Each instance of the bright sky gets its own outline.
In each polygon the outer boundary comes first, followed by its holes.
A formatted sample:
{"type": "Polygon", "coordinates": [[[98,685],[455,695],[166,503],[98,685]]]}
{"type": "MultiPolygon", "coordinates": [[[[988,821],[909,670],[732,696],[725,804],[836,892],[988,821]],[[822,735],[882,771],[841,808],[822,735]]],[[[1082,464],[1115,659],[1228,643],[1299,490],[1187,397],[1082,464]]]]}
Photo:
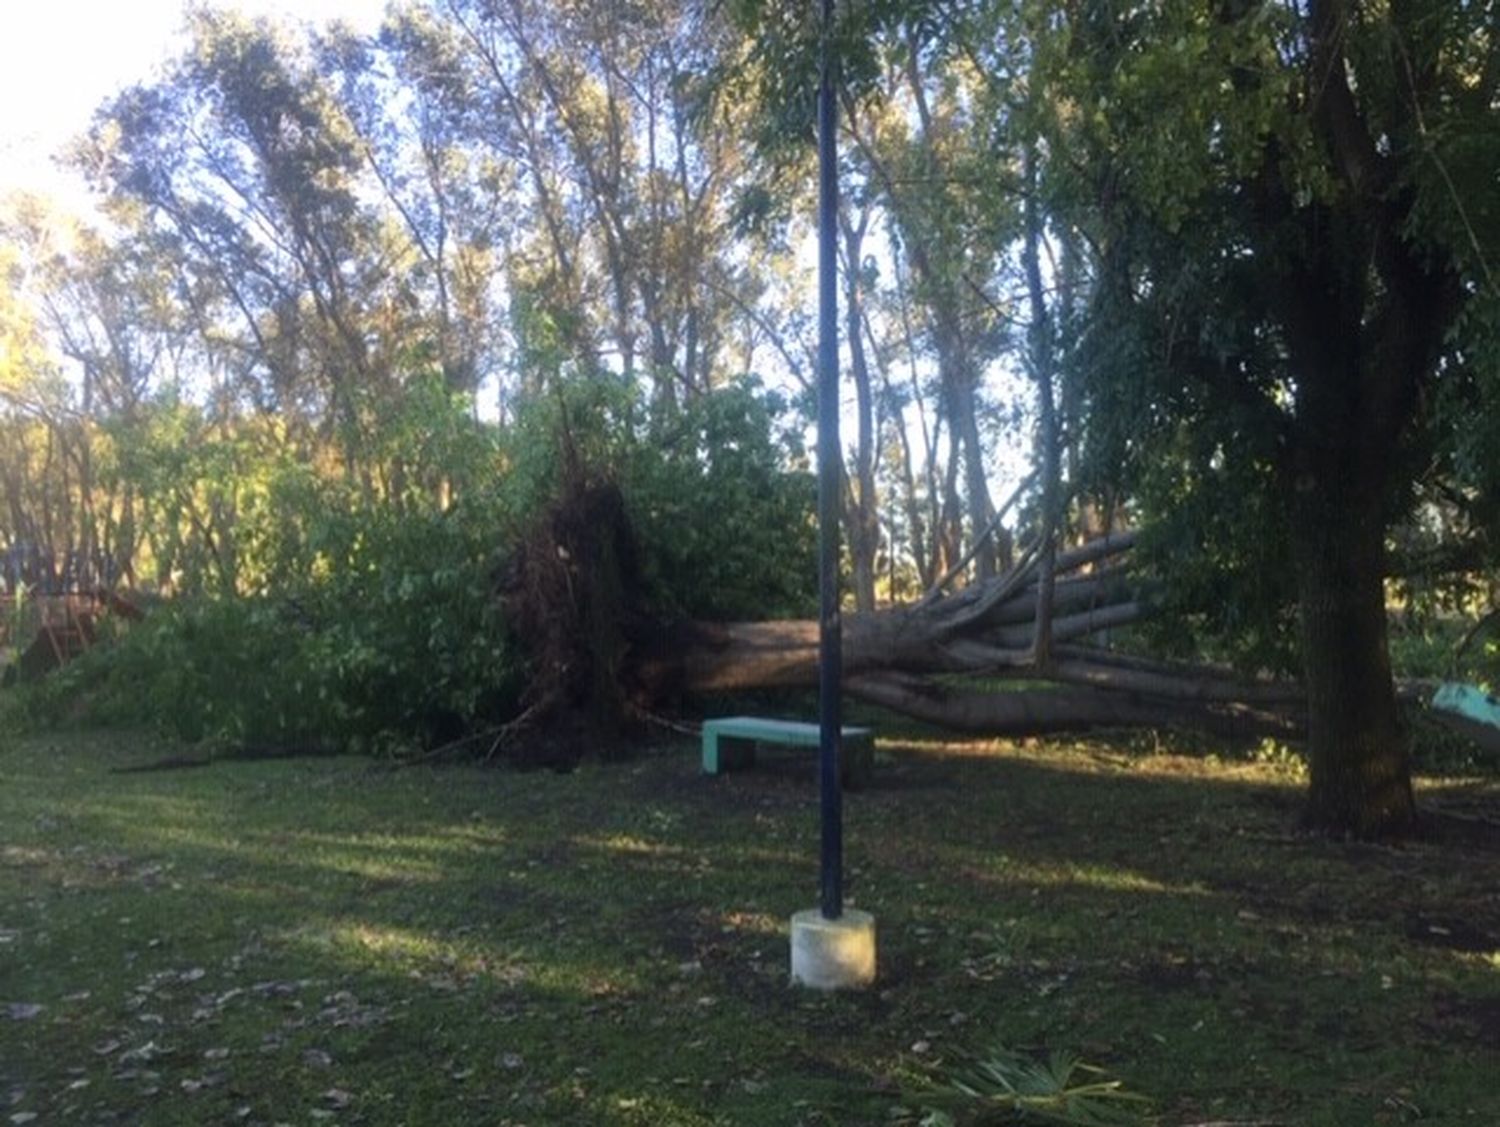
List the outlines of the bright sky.
{"type": "MultiPolygon", "coordinates": [[[[56,169],[49,158],[86,128],[95,107],[120,87],[151,77],[173,52],[183,20],[184,0],[0,0],[0,198],[14,190],[59,193],[78,201],[81,192],[71,177],[56,169]]],[[[211,0],[207,7],[233,7],[250,14],[263,14],[319,24],[340,18],[363,31],[378,27],[385,0],[211,0]]]]}

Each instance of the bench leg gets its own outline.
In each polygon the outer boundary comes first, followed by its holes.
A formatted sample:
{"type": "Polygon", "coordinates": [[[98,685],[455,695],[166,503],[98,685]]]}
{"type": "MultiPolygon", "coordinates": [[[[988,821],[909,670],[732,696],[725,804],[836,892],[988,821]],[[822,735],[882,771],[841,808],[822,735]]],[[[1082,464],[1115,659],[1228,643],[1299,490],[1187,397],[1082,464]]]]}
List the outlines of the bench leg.
{"type": "Polygon", "coordinates": [[[720,766],[722,770],[733,770],[750,767],[755,763],[757,744],[754,740],[731,737],[721,737],[720,766]]]}
{"type": "Polygon", "coordinates": [[[721,735],[716,732],[705,729],[702,738],[702,769],[705,774],[717,775],[729,770],[747,767],[754,763],[756,746],[754,741],[721,735]]]}

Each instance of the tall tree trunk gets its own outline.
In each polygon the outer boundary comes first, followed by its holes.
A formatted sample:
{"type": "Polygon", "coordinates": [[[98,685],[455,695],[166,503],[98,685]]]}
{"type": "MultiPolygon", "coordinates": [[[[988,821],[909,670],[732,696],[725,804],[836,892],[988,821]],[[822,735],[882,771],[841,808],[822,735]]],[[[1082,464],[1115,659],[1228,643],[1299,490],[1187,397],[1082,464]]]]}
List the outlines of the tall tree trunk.
{"type": "Polygon", "coordinates": [[[952,469],[961,459],[964,473],[964,495],[962,509],[955,507],[955,517],[961,512],[968,516],[976,579],[981,582],[992,578],[998,572],[998,554],[993,539],[984,537],[993,514],[983,462],[982,443],[978,423],[976,378],[968,345],[958,318],[956,298],[950,287],[931,300],[934,324],[934,337],[946,416],[950,426],[950,482],[953,477],[952,469]]]}
{"type": "Polygon", "coordinates": [[[936,461],[936,435],[929,425],[921,385],[916,366],[917,347],[912,324],[903,261],[897,255],[893,264],[905,353],[908,365],[911,400],[917,419],[922,445],[921,469],[927,494],[926,499],[927,519],[923,519],[922,508],[911,467],[911,455],[904,418],[897,418],[897,429],[901,437],[904,462],[910,545],[924,592],[930,588],[944,569],[941,559],[941,497],[936,461]]]}
{"type": "Polygon", "coordinates": [[[983,461],[982,444],[978,425],[976,383],[966,354],[961,379],[955,389],[955,406],[957,413],[954,423],[962,442],[965,471],[966,498],[972,535],[975,539],[976,576],[981,582],[998,574],[999,554],[994,538],[987,535],[994,511],[989,494],[983,461]]]}
{"type": "Polygon", "coordinates": [[[871,212],[867,205],[857,222],[845,210],[839,216],[845,254],[845,335],[850,358],[849,371],[856,389],[857,422],[852,495],[844,511],[848,545],[851,558],[856,609],[865,614],[875,609],[875,579],[880,530],[874,473],[876,437],[873,388],[864,342],[864,317],[861,272],[864,240],[871,212]]]}
{"type": "Polygon", "coordinates": [[[1426,134],[1414,75],[1425,69],[1424,48],[1402,43],[1400,54],[1414,97],[1399,99],[1392,118],[1373,108],[1347,52],[1357,6],[1342,0],[1311,0],[1308,6],[1309,115],[1339,187],[1335,205],[1298,205],[1296,186],[1265,179],[1259,209],[1267,217],[1299,217],[1303,261],[1276,265],[1266,288],[1277,295],[1297,383],[1298,466],[1290,489],[1309,709],[1309,754],[1312,770],[1307,820],[1318,828],[1365,837],[1407,833],[1416,821],[1407,748],[1398,721],[1391,675],[1383,581],[1385,509],[1404,433],[1420,415],[1422,384],[1436,372],[1444,338],[1460,313],[1463,292],[1448,253],[1413,236],[1420,207],[1408,161],[1426,158],[1400,146],[1382,152],[1383,137],[1426,134]]]}
{"type": "MultiPolygon", "coordinates": [[[[942,391],[943,413],[951,430],[950,482],[954,479],[951,466],[963,458],[965,503],[951,510],[955,520],[967,515],[976,546],[973,552],[976,579],[982,582],[997,575],[1000,556],[994,537],[985,537],[993,512],[984,466],[978,411],[978,374],[972,334],[964,326],[958,276],[962,253],[946,236],[943,223],[933,223],[934,212],[942,209],[944,201],[915,196],[902,187],[868,136],[860,130],[852,103],[845,102],[853,139],[888,197],[897,228],[929,314],[942,391]]],[[[926,100],[915,42],[911,42],[906,73],[920,125],[917,138],[923,173],[937,181],[942,179],[934,146],[934,122],[926,100]]],[[[933,566],[937,574],[946,570],[947,560],[933,566]]]]}
{"type": "Polygon", "coordinates": [[[1037,448],[1042,490],[1042,518],[1039,538],[1038,599],[1032,650],[1035,663],[1044,670],[1052,660],[1052,606],[1055,581],[1055,559],[1059,517],[1060,479],[1058,423],[1053,380],[1053,336],[1040,268],[1042,225],[1037,197],[1036,146],[1028,144],[1024,157],[1026,190],[1025,204],[1025,239],[1022,253],[1031,314],[1029,341],[1030,365],[1037,388],[1038,418],[1037,448]]]}
{"type": "Polygon", "coordinates": [[[1384,514],[1380,486],[1352,475],[1326,471],[1314,477],[1301,476],[1293,490],[1291,529],[1296,560],[1305,678],[1308,697],[1308,751],[1312,777],[1305,816],[1307,824],[1321,830],[1365,838],[1398,835],[1413,828],[1415,812],[1407,749],[1399,723],[1388,649],[1384,583],[1384,514]]]}

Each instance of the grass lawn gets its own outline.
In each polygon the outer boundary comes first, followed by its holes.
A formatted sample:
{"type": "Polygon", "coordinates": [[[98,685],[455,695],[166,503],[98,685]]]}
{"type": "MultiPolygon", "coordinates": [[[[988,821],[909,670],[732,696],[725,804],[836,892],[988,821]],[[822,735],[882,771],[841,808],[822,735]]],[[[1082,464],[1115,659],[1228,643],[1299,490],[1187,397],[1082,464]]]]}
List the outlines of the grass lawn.
{"type": "Polygon", "coordinates": [[[868,993],[822,997],[788,987],[787,918],[817,901],[817,806],[810,759],[775,762],[715,780],[701,777],[689,742],[648,750],[632,763],[560,775],[471,768],[381,769],[358,759],[284,760],[122,773],[173,751],[130,736],[0,737],[0,1124],[882,1124],[920,1077],[994,1041],[1027,1051],[1074,1050],[1148,1096],[1162,1125],[1225,1121],[1305,1127],[1407,1123],[1500,1124],[1500,796],[1494,782],[1425,780],[1421,795],[1444,832],[1437,841],[1398,849],[1314,842],[1292,832],[1298,785],[1282,768],[1129,753],[1106,744],[882,742],[875,786],[846,801],[848,893],[879,920],[880,984],[868,993]]]}

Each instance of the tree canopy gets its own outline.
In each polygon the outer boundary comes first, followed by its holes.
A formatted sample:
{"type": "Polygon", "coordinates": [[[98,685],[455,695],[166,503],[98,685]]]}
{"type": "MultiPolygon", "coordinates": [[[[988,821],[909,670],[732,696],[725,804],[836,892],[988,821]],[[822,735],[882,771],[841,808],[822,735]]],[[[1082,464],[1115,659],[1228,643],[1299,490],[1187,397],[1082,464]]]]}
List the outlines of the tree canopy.
{"type": "MultiPolygon", "coordinates": [[[[478,613],[503,544],[520,542],[569,480],[616,480],[642,542],[642,590],[666,617],[763,618],[799,614],[812,587],[806,433],[813,410],[810,136],[818,28],[812,7],[775,0],[552,3],[430,0],[394,4],[378,34],[284,26],[207,9],[188,16],[188,46],[163,74],[112,96],[70,156],[101,205],[92,222],[61,216],[34,199],[7,203],[0,260],[0,545],[157,595],[257,608],[250,630],[313,622],[307,668],[336,668],[323,696],[428,743],[500,715],[505,677],[483,671],[503,626],[478,613]],[[433,694],[397,694],[403,646],[445,672],[433,694]],[[383,608],[335,642],[327,630],[353,607],[383,608]],[[415,591],[446,609],[424,625],[415,591]]],[[[838,9],[841,319],[849,422],[842,491],[849,592],[862,615],[952,591],[1035,583],[1029,641],[965,650],[962,671],[1063,676],[1051,615],[1066,597],[1057,559],[1092,536],[1139,529],[1133,604],[1156,615],[1113,642],[1131,655],[1225,657],[1249,675],[1296,673],[1305,691],[1313,824],[1358,835],[1406,831],[1415,817],[1387,640],[1389,604],[1486,611],[1500,511],[1500,294],[1494,275],[1500,228],[1500,60],[1491,5],[1434,0],[1039,5],[886,0],[838,9]]],[[[952,601],[941,611],[947,657],[974,616],[952,601]]]]}

